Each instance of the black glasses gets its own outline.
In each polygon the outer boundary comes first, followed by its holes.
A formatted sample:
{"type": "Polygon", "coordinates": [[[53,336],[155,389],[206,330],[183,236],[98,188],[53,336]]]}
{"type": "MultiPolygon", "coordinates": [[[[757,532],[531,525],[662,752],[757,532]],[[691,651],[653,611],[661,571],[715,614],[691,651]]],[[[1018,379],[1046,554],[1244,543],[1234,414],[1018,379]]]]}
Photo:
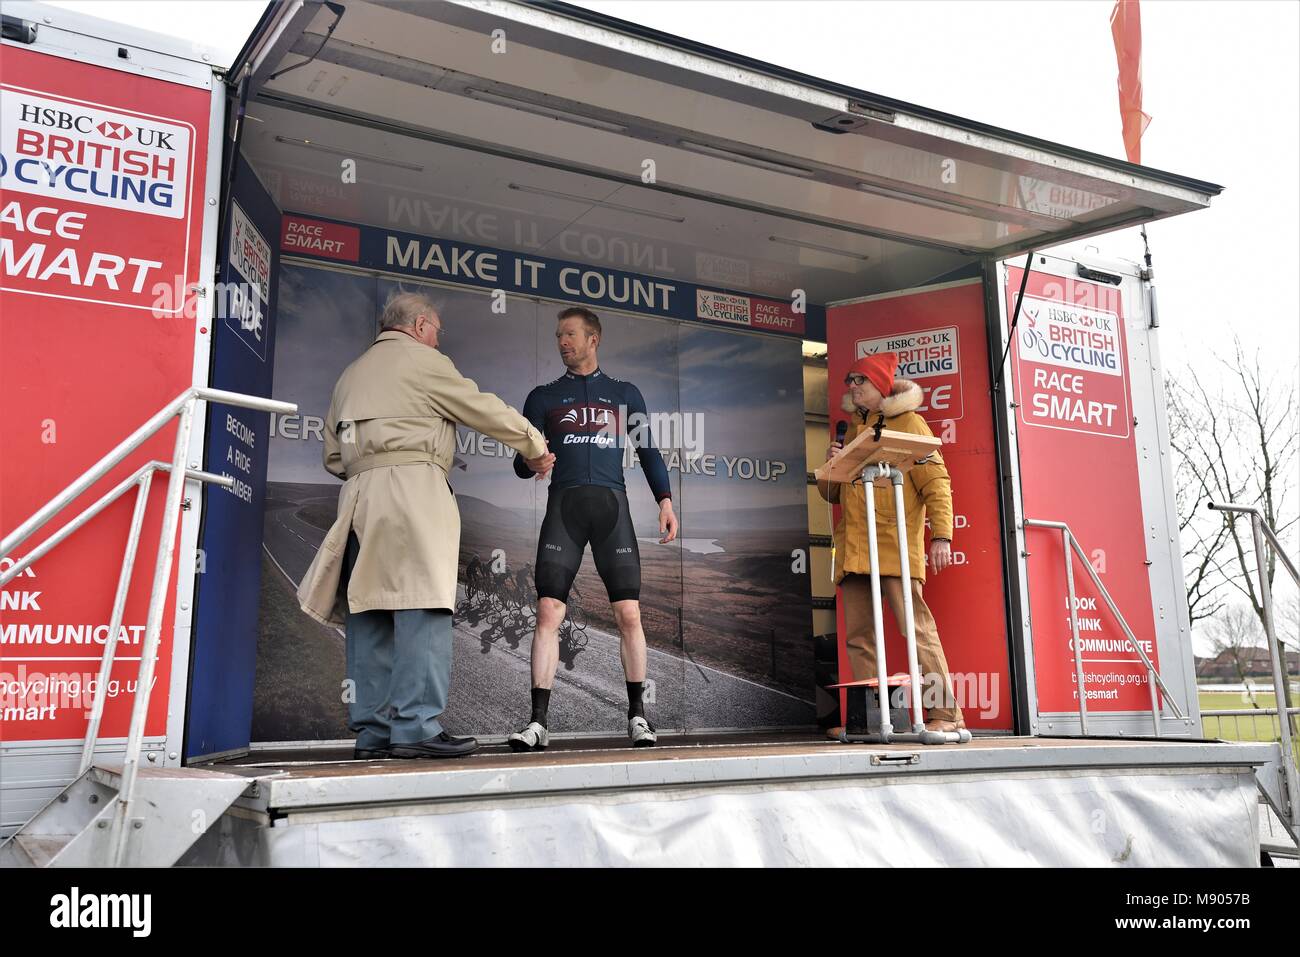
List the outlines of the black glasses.
{"type": "Polygon", "coordinates": [[[844,381],[846,385],[853,385],[860,386],[868,381],[866,376],[859,374],[850,374],[846,376],[844,381]]]}

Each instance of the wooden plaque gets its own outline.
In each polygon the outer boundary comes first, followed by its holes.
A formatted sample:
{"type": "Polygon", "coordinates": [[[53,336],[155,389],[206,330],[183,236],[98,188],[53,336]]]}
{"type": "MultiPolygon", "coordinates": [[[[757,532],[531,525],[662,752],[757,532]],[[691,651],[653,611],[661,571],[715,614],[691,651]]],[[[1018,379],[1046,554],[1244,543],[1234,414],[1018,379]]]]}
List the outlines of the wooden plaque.
{"type": "MultiPolygon", "coordinates": [[[[813,473],[818,481],[851,482],[858,478],[868,465],[885,462],[906,473],[919,459],[924,458],[943,444],[940,438],[883,429],[879,443],[873,439],[874,429],[869,426],[861,431],[834,460],[825,463],[813,473]]],[[[877,480],[877,484],[888,483],[887,479],[877,480]]]]}

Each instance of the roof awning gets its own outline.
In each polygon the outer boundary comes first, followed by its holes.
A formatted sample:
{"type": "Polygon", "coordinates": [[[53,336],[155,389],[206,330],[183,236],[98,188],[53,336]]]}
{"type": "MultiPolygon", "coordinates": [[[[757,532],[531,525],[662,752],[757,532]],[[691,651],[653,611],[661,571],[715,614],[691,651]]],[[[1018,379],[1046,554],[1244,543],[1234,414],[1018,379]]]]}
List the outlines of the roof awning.
{"type": "Polygon", "coordinates": [[[669,242],[676,231],[780,259],[784,243],[803,267],[867,276],[876,268],[906,280],[909,272],[937,274],[975,256],[1001,257],[1206,207],[1221,187],[1026,137],[778,68],[563,4],[473,0],[321,3],[296,1],[271,6],[235,67],[252,71],[254,114],[276,110],[317,119],[316,136],[282,134],[249,149],[263,163],[328,167],[320,157],[308,157],[304,139],[337,166],[339,149],[408,161],[386,171],[396,188],[457,190],[487,204],[526,209],[562,220],[649,217],[646,229],[669,242]]]}

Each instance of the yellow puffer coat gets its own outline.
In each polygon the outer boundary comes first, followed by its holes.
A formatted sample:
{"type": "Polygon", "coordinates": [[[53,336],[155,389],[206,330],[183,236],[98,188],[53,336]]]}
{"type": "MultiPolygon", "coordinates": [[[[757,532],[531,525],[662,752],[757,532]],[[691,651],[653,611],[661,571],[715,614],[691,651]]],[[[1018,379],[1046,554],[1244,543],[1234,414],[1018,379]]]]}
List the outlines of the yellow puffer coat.
{"type": "MultiPolygon", "coordinates": [[[[926,572],[924,526],[928,516],[933,536],[951,540],[953,516],[950,478],[940,452],[936,451],[905,473],[902,487],[909,549],[910,577],[924,582],[926,572]]],[[[842,483],[818,482],[819,491],[825,500],[841,505],[841,517],[834,531],[836,585],[849,573],[869,574],[871,570],[866,532],[865,496],[861,485],[846,486],[842,483]]],[[[862,413],[853,408],[845,395],[846,411],[852,410],[853,415],[846,439],[846,444],[864,430],[873,426],[882,412],[886,429],[929,436],[933,434],[927,423],[915,410],[922,402],[922,389],[910,380],[896,378],[892,394],[885,399],[880,413],[862,413]]],[[[901,577],[893,485],[877,485],[874,489],[880,569],[881,576],[901,577]]]]}

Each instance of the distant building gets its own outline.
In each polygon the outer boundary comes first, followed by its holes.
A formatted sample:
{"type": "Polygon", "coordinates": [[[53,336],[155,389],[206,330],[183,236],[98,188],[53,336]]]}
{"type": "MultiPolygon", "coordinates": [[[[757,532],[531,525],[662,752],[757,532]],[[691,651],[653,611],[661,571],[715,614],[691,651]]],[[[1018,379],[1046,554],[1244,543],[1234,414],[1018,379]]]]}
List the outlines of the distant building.
{"type": "MultiPolygon", "coordinates": [[[[1195,657],[1196,677],[1201,680],[1214,680],[1228,682],[1240,682],[1243,677],[1271,680],[1272,675],[1269,651],[1265,645],[1224,650],[1214,657],[1195,657]]],[[[1300,653],[1287,651],[1285,655],[1284,670],[1287,675],[1293,675],[1300,671],[1300,653]]]]}

